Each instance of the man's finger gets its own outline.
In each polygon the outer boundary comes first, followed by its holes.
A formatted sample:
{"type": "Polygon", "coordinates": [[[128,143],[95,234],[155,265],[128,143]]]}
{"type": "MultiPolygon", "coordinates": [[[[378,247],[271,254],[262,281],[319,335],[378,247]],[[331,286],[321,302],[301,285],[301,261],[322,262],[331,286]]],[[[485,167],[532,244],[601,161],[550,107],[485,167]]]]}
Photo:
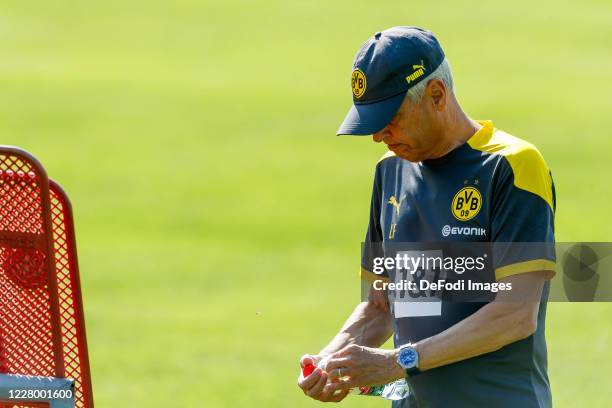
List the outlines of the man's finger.
{"type": "Polygon", "coordinates": [[[348,380],[338,380],[327,383],[324,388],[323,392],[333,396],[335,392],[339,390],[344,391],[357,386],[357,382],[352,378],[348,380]]]}
{"type": "Polygon", "coordinates": [[[305,378],[301,373],[298,382],[298,386],[305,391],[310,390],[320,379],[322,375],[323,371],[319,368],[318,368],[305,378]]]}
{"type": "Polygon", "coordinates": [[[328,372],[329,378],[331,380],[339,380],[346,377],[352,377],[358,374],[357,370],[356,370],[352,368],[342,367],[338,367],[340,368],[333,369],[328,372]]]}
{"type": "Polygon", "coordinates": [[[314,365],[314,360],[312,356],[308,354],[304,355],[300,358],[300,366],[303,368],[305,365],[312,364],[314,365]]]}
{"type": "Polygon", "coordinates": [[[355,362],[355,360],[350,358],[351,357],[340,357],[336,358],[333,358],[328,361],[325,368],[326,368],[327,373],[333,369],[341,367],[350,367],[354,366],[355,362]]]}
{"type": "Polygon", "coordinates": [[[306,390],[306,394],[312,398],[317,399],[318,399],[324,387],[327,382],[327,374],[323,372],[319,378],[319,379],[307,392],[306,390]]]}
{"type": "Polygon", "coordinates": [[[339,402],[343,400],[349,393],[349,390],[342,390],[344,391],[340,391],[332,396],[332,397],[327,400],[330,402],[339,402]]]}
{"type": "Polygon", "coordinates": [[[329,380],[323,388],[318,399],[319,401],[326,402],[330,402],[334,396],[334,393],[337,391],[338,393],[342,392],[342,390],[338,391],[333,387],[329,387],[329,380]]]}

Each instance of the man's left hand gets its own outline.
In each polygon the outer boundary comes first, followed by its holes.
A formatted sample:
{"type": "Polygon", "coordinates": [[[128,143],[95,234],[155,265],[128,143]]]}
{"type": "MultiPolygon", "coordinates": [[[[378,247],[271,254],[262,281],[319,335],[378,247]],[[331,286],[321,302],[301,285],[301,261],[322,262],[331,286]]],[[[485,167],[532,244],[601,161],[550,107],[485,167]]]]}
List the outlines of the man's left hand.
{"type": "Polygon", "coordinates": [[[343,390],[355,387],[377,385],[383,385],[401,378],[405,377],[405,372],[396,362],[397,354],[396,350],[388,350],[355,345],[349,345],[339,351],[332,354],[326,366],[326,372],[329,373],[329,381],[325,388],[330,387],[332,392],[339,390],[343,390]]]}

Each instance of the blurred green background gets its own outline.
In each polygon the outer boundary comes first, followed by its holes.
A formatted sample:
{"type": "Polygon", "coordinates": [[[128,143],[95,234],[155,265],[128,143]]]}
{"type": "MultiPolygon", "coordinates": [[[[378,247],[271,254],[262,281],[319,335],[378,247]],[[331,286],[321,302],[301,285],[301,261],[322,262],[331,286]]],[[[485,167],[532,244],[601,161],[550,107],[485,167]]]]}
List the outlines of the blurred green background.
{"type": "MultiPolygon", "coordinates": [[[[333,136],[351,102],[349,82],[353,56],[367,36],[393,25],[420,25],[436,32],[453,67],[459,100],[472,118],[493,119],[496,126],[537,144],[553,171],[558,193],[557,240],[611,240],[612,225],[606,222],[612,196],[609,156],[611,149],[612,4],[608,1],[421,2],[299,1],[67,1],[4,0],[0,16],[1,47],[0,70],[0,143],[22,146],[36,155],[68,192],[74,204],[96,402],[99,407],[126,406],[136,407],[201,406],[315,407],[295,386],[300,354],[318,351],[334,334],[359,299],[358,270],[360,245],[366,226],[374,164],[385,149],[368,139],[333,136]]],[[[608,406],[612,304],[551,304],[547,324],[551,379],[556,406],[608,406]]],[[[387,407],[386,401],[351,396],[343,404],[358,407],[387,407]]]]}

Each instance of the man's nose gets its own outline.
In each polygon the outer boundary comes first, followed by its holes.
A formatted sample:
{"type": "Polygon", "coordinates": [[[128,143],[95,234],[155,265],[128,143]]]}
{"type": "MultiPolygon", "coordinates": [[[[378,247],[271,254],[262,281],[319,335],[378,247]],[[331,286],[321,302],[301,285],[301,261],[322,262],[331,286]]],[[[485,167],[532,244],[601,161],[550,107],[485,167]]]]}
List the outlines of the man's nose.
{"type": "Polygon", "coordinates": [[[379,143],[383,141],[386,135],[386,130],[382,130],[372,135],[373,139],[373,140],[375,143],[379,143]]]}

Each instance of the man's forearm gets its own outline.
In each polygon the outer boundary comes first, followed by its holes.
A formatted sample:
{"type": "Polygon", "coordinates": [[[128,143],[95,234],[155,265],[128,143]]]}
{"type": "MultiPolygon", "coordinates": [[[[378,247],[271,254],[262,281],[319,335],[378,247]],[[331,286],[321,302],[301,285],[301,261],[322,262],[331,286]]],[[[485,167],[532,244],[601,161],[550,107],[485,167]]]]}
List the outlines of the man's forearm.
{"type": "Polygon", "coordinates": [[[377,302],[368,301],[358,304],[341,329],[335,337],[320,353],[322,355],[327,355],[335,352],[348,345],[354,344],[372,347],[379,347],[393,334],[392,321],[388,308],[377,302]]]}
{"type": "Polygon", "coordinates": [[[424,370],[452,363],[497,350],[506,345],[531,335],[537,329],[537,318],[542,291],[545,280],[551,276],[549,271],[542,271],[516,275],[504,278],[501,282],[512,283],[512,292],[500,292],[496,300],[484,306],[476,312],[450,328],[436,335],[418,342],[416,346],[419,356],[419,368],[424,370]],[[525,300],[518,301],[517,297],[525,300]]]}
{"type": "Polygon", "coordinates": [[[449,364],[483,354],[494,351],[506,345],[526,337],[535,332],[535,318],[530,311],[537,305],[515,305],[507,303],[498,303],[494,302],[485,306],[469,317],[441,333],[418,342],[415,346],[419,354],[419,369],[425,370],[449,364]]]}

